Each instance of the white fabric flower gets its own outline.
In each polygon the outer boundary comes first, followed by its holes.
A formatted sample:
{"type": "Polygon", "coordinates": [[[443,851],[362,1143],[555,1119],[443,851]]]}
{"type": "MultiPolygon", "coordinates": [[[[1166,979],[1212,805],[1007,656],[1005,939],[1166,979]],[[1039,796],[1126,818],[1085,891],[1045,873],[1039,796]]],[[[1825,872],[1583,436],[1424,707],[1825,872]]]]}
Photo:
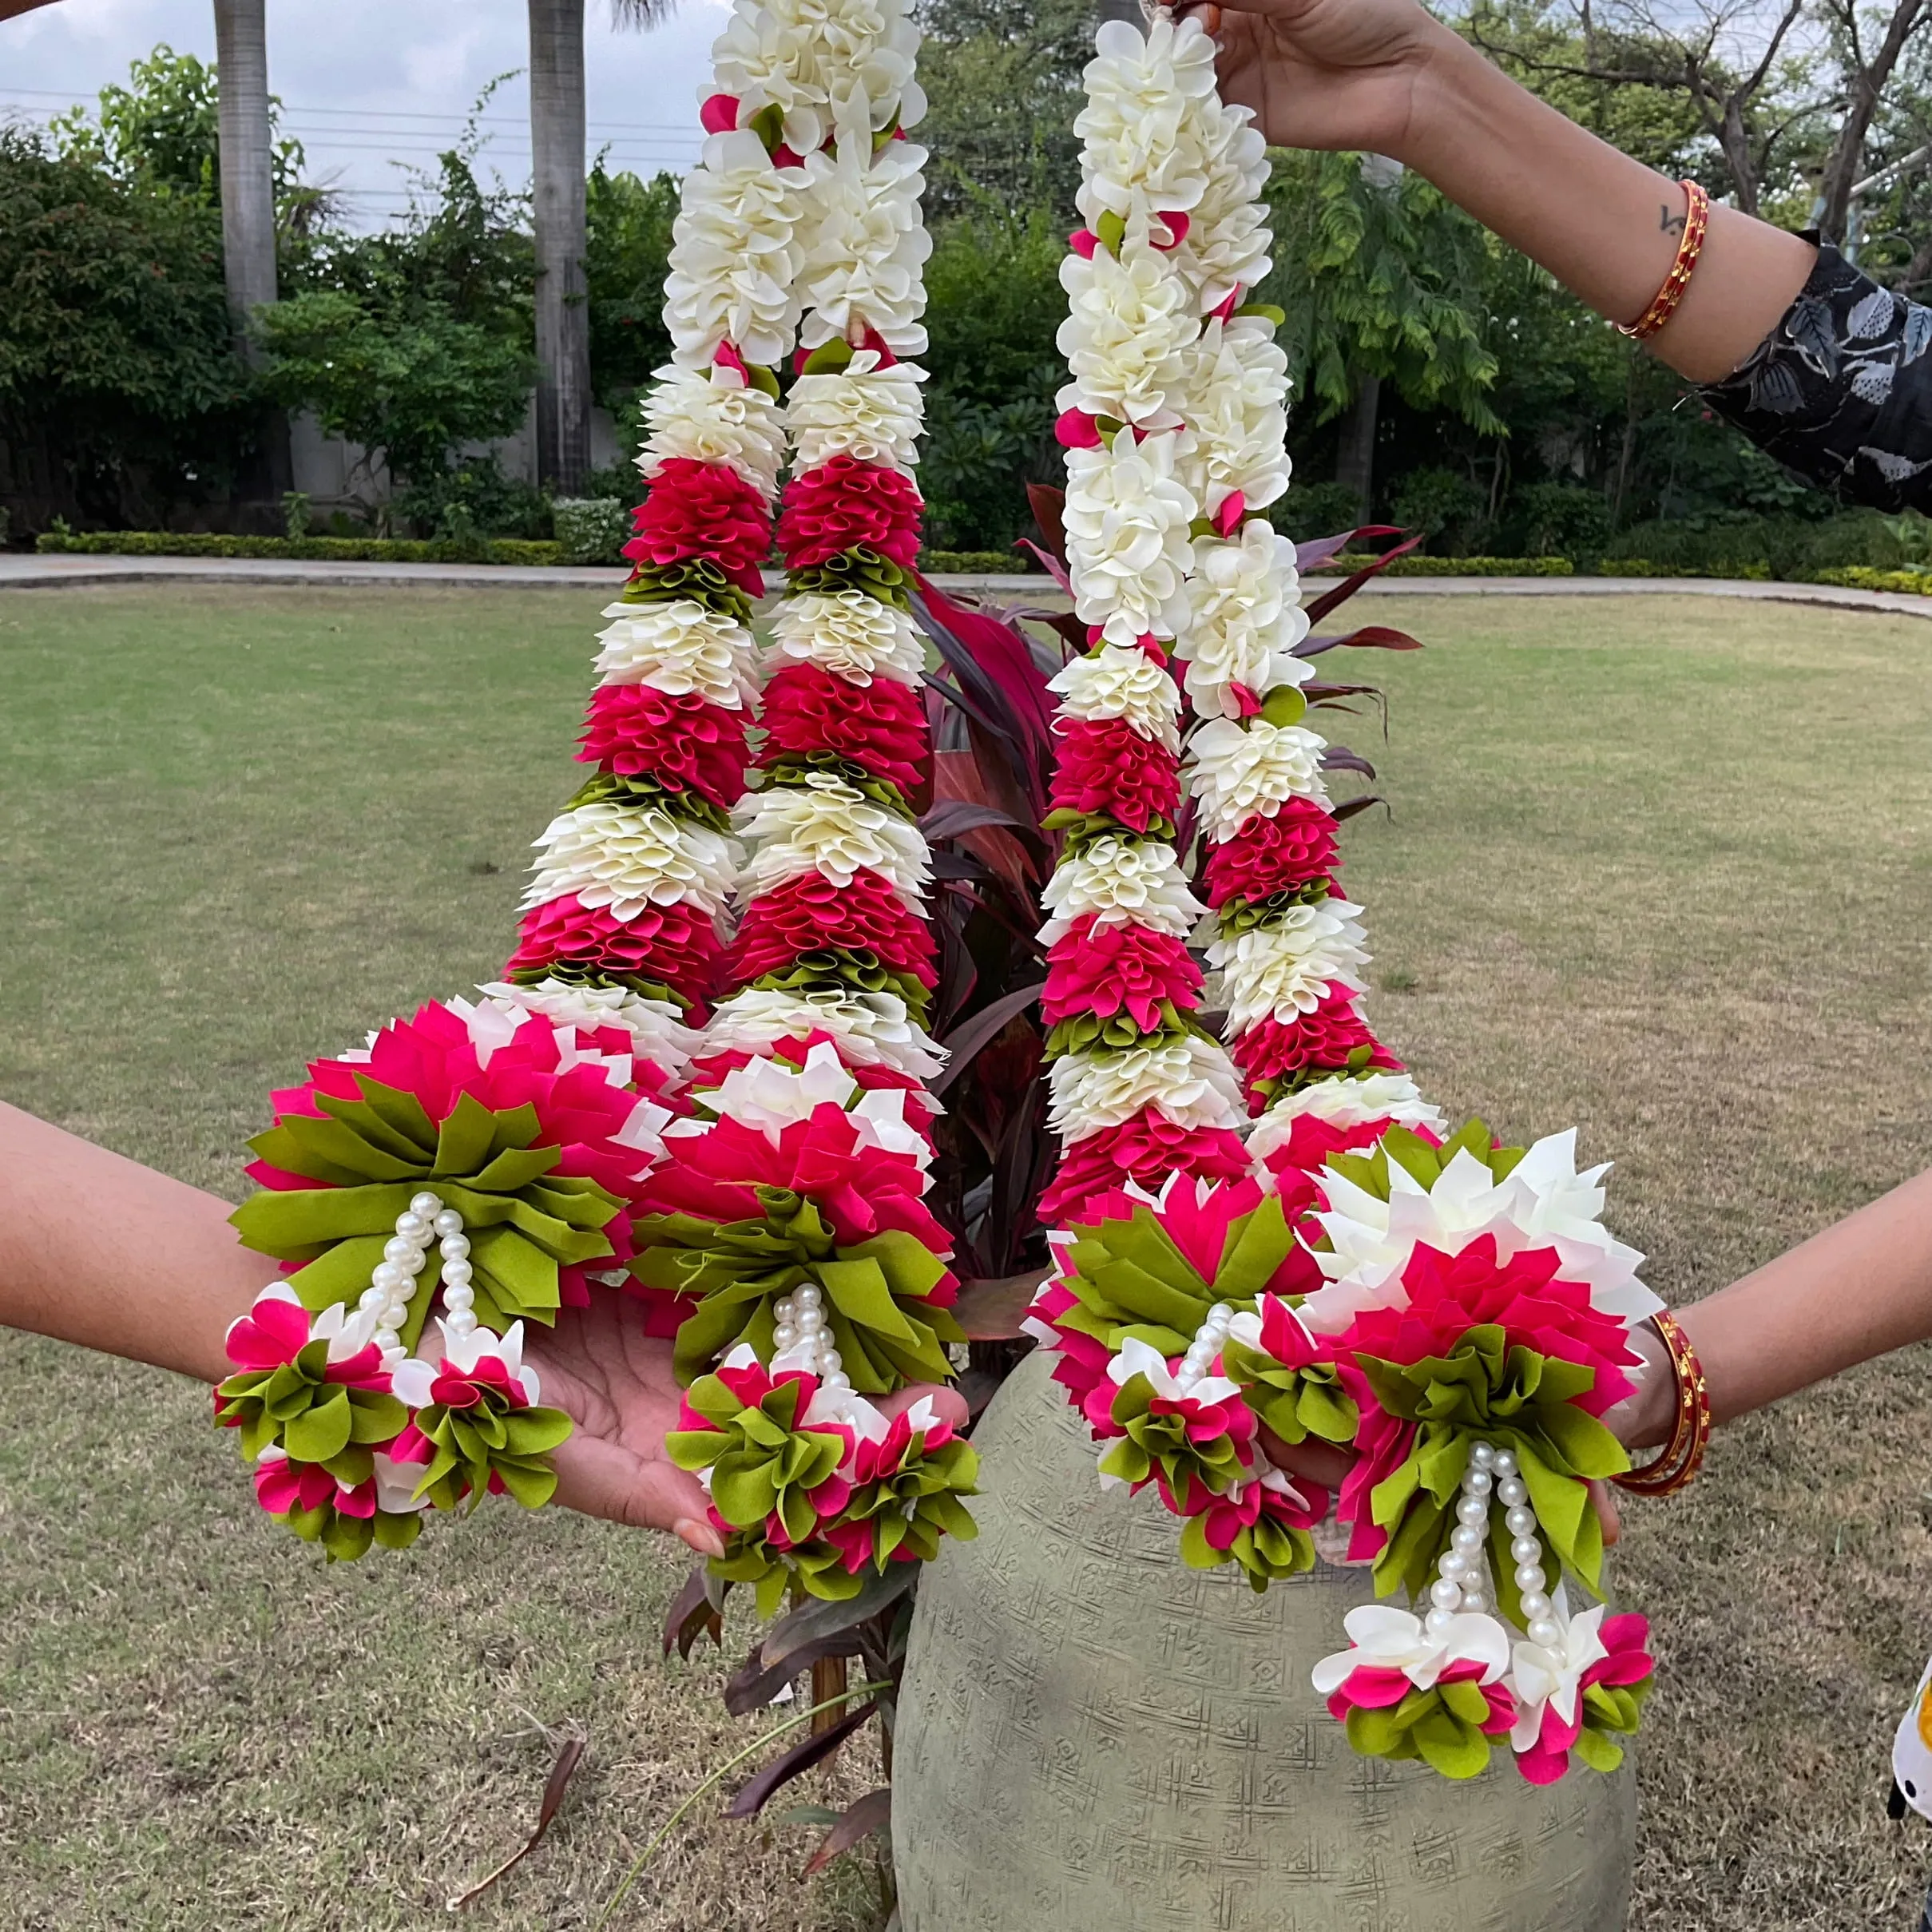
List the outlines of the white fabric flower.
{"type": "Polygon", "coordinates": [[[943,1069],[948,1057],[910,1017],[903,1000],[896,994],[816,987],[807,994],[751,987],[719,1003],[704,1037],[708,1053],[764,1052],[777,1041],[824,1033],[835,1041],[843,1057],[851,1065],[879,1065],[927,1082],[943,1069]]]}
{"type": "Polygon", "coordinates": [[[1313,676],[1313,665],[1292,653],[1310,627],[1299,602],[1294,545],[1260,518],[1252,518],[1231,539],[1200,538],[1192,544],[1193,571],[1188,586],[1189,619],[1176,645],[1176,657],[1185,663],[1184,686],[1197,715],[1204,719],[1240,719],[1243,708],[1232,687],[1239,684],[1259,698],[1281,685],[1300,685],[1313,676]]]}
{"type": "Polygon", "coordinates": [[[1441,1111],[1425,1101],[1407,1073],[1377,1071],[1360,1077],[1342,1076],[1310,1084],[1276,1101],[1256,1121],[1248,1140],[1249,1151],[1260,1160],[1288,1142],[1295,1119],[1307,1114],[1343,1128],[1385,1120],[1407,1127],[1425,1129],[1439,1136],[1447,1133],[1447,1122],[1441,1111]]]}
{"type": "Polygon", "coordinates": [[[1133,923],[1175,937],[1185,938],[1204,910],[1189,891],[1172,847],[1163,841],[1109,834],[1095,839],[1073,855],[1063,858],[1041,894],[1041,905],[1051,914],[1037,936],[1049,947],[1065,934],[1082,915],[1095,914],[1097,924],[1133,923]]]}
{"type": "Polygon", "coordinates": [[[877,676],[917,688],[924,671],[925,644],[909,615],[893,606],[851,589],[832,593],[809,593],[790,596],[779,603],[772,617],[772,635],[776,653],[784,659],[815,664],[849,683],[866,686],[877,676]]]}
{"type": "Polygon", "coordinates": [[[756,847],[741,882],[753,895],[766,892],[785,880],[814,871],[839,887],[849,886],[856,871],[870,869],[881,873],[915,911],[923,908],[923,887],[930,883],[929,848],[916,827],[831,773],[811,772],[802,784],[777,785],[747,796],[734,810],[734,824],[756,847]]]}
{"type": "Polygon", "coordinates": [[[1124,1123],[1150,1106],[1180,1127],[1240,1129],[1248,1125],[1240,1077],[1220,1043],[1192,1034],[1127,1049],[1066,1054],[1053,1061],[1049,1074],[1049,1127],[1067,1141],[1077,1141],[1124,1123]]]}
{"type": "Polygon", "coordinates": [[[873,330],[897,355],[918,355],[926,348],[926,331],[919,319],[926,303],[922,272],[932,248],[918,206],[926,150],[912,143],[890,140],[875,155],[863,96],[840,107],[837,150],[807,153],[799,293],[807,307],[799,339],[808,349],[835,339],[852,339],[873,330]]]}
{"type": "Polygon", "coordinates": [[[1049,681],[1049,688],[1058,695],[1060,716],[1085,723],[1124,718],[1137,736],[1178,755],[1180,699],[1173,679],[1162,665],[1138,646],[1109,644],[1084,656],[1073,659],[1049,681]]]}
{"type": "Polygon", "coordinates": [[[803,471],[815,468],[839,455],[910,473],[918,461],[918,441],[922,428],[924,369],[903,360],[888,368],[879,368],[877,351],[859,350],[843,371],[799,375],[787,396],[785,415],[794,440],[796,466],[803,471]]]}
{"type": "Polygon", "coordinates": [[[1319,736],[1299,725],[1278,726],[1257,716],[1242,724],[1227,718],[1216,718],[1198,728],[1190,743],[1189,789],[1202,804],[1202,829],[1210,839],[1225,842],[1255,815],[1274,816],[1289,797],[1307,797],[1324,806],[1329,803],[1319,765],[1327,744],[1319,736]]]}
{"type": "Polygon", "coordinates": [[[1156,434],[1137,443],[1131,431],[1122,431],[1107,446],[1069,450],[1063,524],[1076,612],[1085,623],[1100,625],[1109,641],[1129,646],[1145,634],[1172,638],[1185,624],[1185,575],[1192,560],[1188,528],[1196,512],[1194,499],[1175,476],[1175,436],[1156,434]]]}
{"type": "Polygon", "coordinates": [[[1252,290],[1264,278],[1271,267],[1267,211],[1260,199],[1270,176],[1266,144],[1248,109],[1222,105],[1203,117],[1205,184],[1187,234],[1176,252],[1176,267],[1195,290],[1198,309],[1212,311],[1235,292],[1252,290]]]}
{"type": "Polygon", "coordinates": [[[646,604],[613,603],[601,614],[614,621],[598,634],[601,648],[594,665],[601,684],[646,684],[671,696],[692,692],[725,708],[737,709],[755,700],[757,692],[756,645],[751,633],[732,619],[693,600],[680,598],[646,604]]]}
{"type": "Polygon", "coordinates": [[[526,1400],[534,1406],[540,1398],[540,1382],[535,1369],[522,1363],[523,1323],[515,1321],[501,1338],[482,1325],[466,1334],[451,1334],[447,1320],[438,1319],[443,1339],[437,1363],[412,1356],[399,1363],[392,1372],[392,1387],[396,1395],[412,1409],[426,1408],[433,1402],[433,1386],[445,1361],[462,1374],[472,1373],[482,1360],[493,1357],[500,1360],[526,1400]]]}
{"type": "Polygon", "coordinates": [[[1271,924],[1217,938],[1208,948],[1208,964],[1219,971],[1229,1029],[1237,1034],[1269,1018],[1287,1026],[1315,1008],[1336,987],[1359,993],[1365,989],[1360,970],[1369,961],[1364,931],[1355,916],[1362,908],[1333,897],[1315,904],[1292,906],[1271,924]]]}
{"type": "MultiPolygon", "coordinates": [[[[845,1109],[859,1090],[833,1043],[822,1041],[810,1049],[802,1066],[775,1057],[759,1057],[728,1070],[716,1086],[701,1092],[701,1097],[716,1116],[761,1133],[776,1147],[786,1128],[810,1119],[819,1106],[827,1103],[845,1109]]],[[[710,1130],[708,1122],[686,1117],[672,1125],[672,1137],[700,1137],[710,1130]]]]}
{"type": "Polygon", "coordinates": [[[1510,1632],[1498,1619],[1485,1613],[1462,1613],[1453,1617],[1440,1635],[1430,1632],[1422,1617],[1388,1605],[1368,1603],[1352,1608],[1343,1619],[1352,1648],[1318,1660],[1312,1671],[1313,1687],[1324,1697],[1339,1689],[1357,1668],[1402,1671],[1418,1689],[1432,1689],[1444,1670],[1458,1661],[1476,1661],[1483,1665],[1482,1683],[1494,1683],[1504,1675],[1510,1664],[1510,1632]]]}
{"type": "Polygon", "coordinates": [[[833,130],[832,103],[856,93],[872,103],[871,127],[884,128],[896,106],[900,125],[911,126],[924,114],[926,98],[912,77],[919,36],[899,5],[871,0],[740,0],[712,52],[716,89],[739,99],[741,125],[769,105],[780,109],[783,140],[796,153],[807,155],[821,146],[833,130]]]}
{"type": "Polygon", "coordinates": [[[778,401],[763,390],[746,383],[737,369],[720,364],[703,372],[670,364],[657,370],[641,412],[647,432],[637,465],[646,482],[655,478],[665,462],[676,458],[725,465],[756,488],[768,502],[776,498],[784,456],[784,421],[778,401]]]}
{"type": "Polygon", "coordinates": [[[1329,1206],[1318,1216],[1333,1248],[1315,1256],[1328,1282],[1303,1305],[1303,1320],[1316,1332],[1340,1333],[1361,1310],[1406,1303],[1401,1277],[1418,1244],[1454,1256],[1478,1239],[1494,1236],[1499,1261],[1530,1249],[1554,1248],[1561,1259],[1561,1278],[1587,1285],[1593,1307],[1630,1323],[1646,1319],[1664,1305],[1637,1279],[1641,1254],[1612,1237],[1598,1219],[1605,1197],[1599,1183],[1605,1166],[1578,1175],[1574,1164],[1574,1129],[1537,1141],[1510,1174],[1498,1183],[1485,1164],[1460,1148],[1427,1190],[1395,1161],[1388,1162],[1390,1199],[1383,1200],[1331,1170],[1323,1176],[1329,1206]]]}
{"type": "Polygon", "coordinates": [[[1188,289],[1165,256],[1145,241],[1127,244],[1119,258],[1101,248],[1089,258],[1071,253],[1062,260],[1059,278],[1069,298],[1069,311],[1058,327],[1056,341],[1068,363],[1074,381],[1056,398],[1059,407],[1114,418],[1156,430],[1176,426],[1193,391],[1191,348],[1200,329],[1188,289]]]}
{"type": "Polygon", "coordinates": [[[597,801],[559,815],[535,843],[542,855],[533,869],[537,875],[522,902],[525,910],[573,893],[585,907],[609,906],[619,921],[633,920],[649,906],[683,903],[712,915],[720,912],[742,855],[736,841],[657,807],[597,801]]]}
{"type": "Polygon", "coordinates": [[[1106,212],[1129,219],[1155,212],[1189,211],[1198,203],[1208,184],[1204,111],[1215,98],[1214,48],[1199,22],[1190,17],[1178,26],[1165,20],[1152,24],[1145,37],[1129,23],[1111,21],[1103,24],[1096,37],[1096,56],[1082,73],[1088,100],[1075,121],[1075,133],[1083,143],[1078,206],[1090,225],[1106,212]]]}
{"type": "Polygon", "coordinates": [[[1213,517],[1232,494],[1239,491],[1248,511],[1259,510],[1280,497],[1289,486],[1290,465],[1285,446],[1287,359],[1260,319],[1244,319],[1226,323],[1211,319],[1186,359],[1180,406],[1188,424],[1179,446],[1179,475],[1208,516],[1213,517]]]}
{"type": "Polygon", "coordinates": [[[730,341],[750,363],[772,366],[782,361],[792,344],[800,307],[797,284],[803,260],[795,235],[805,179],[803,169],[776,168],[757,135],[743,128],[706,139],[700,165],[684,177],[664,289],[664,319],[679,365],[700,371],[710,368],[720,343],[730,341]]]}
{"type": "Polygon", "coordinates": [[[1573,1617],[1558,1621],[1563,1640],[1554,1650],[1519,1639],[1513,1645],[1512,1685],[1517,1700],[1517,1719],[1511,1734],[1511,1746],[1519,1752],[1533,1748],[1541,1735],[1545,1708],[1553,1707],[1565,1726],[1575,1721],[1582,1673],[1610,1654],[1600,1634],[1606,1607],[1597,1604],[1573,1617]]]}
{"type": "Polygon", "coordinates": [[[554,1023],[591,1031],[620,1028],[632,1035],[634,1055],[659,1067],[673,1084],[681,1083],[691,1060],[700,1049],[700,1033],[680,1022],[678,1008],[666,1002],[646,998],[623,986],[583,986],[550,977],[533,986],[494,982],[478,988],[491,1003],[540,1015],[554,1023]]]}

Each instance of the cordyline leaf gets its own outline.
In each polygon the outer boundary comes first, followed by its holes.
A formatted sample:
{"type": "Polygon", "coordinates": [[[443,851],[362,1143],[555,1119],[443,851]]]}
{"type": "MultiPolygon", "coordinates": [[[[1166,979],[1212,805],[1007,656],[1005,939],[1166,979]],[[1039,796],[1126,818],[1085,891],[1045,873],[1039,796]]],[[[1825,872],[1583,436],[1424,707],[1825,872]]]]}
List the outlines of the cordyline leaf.
{"type": "Polygon", "coordinates": [[[915,605],[915,614],[956,671],[962,657],[968,658],[999,702],[998,715],[1010,720],[1018,737],[1034,759],[1051,760],[1050,728],[1054,703],[1045,676],[1034,661],[1030,643],[1015,626],[955,601],[921,581],[924,613],[915,605]]]}
{"type": "Polygon", "coordinates": [[[1069,595],[1072,594],[1071,580],[1063,563],[1039,545],[1027,538],[1022,538],[1016,540],[1014,547],[1026,549],[1037,561],[1043,570],[1069,595]]]}
{"type": "Polygon", "coordinates": [[[891,1811],[891,1788],[887,1785],[869,1792],[851,1806],[831,1828],[804,1867],[803,1877],[811,1878],[837,1856],[854,1847],[868,1836],[889,1830],[891,1811]]]}
{"type": "Polygon", "coordinates": [[[1318,621],[1360,589],[1364,584],[1387,568],[1394,561],[1418,547],[1423,539],[1420,533],[1379,556],[1304,607],[1310,624],[1318,621]]]}
{"type": "Polygon", "coordinates": [[[956,837],[966,832],[990,826],[1017,827],[1020,822],[995,807],[954,799],[940,799],[919,821],[919,829],[929,841],[956,837]]]}
{"type": "Polygon", "coordinates": [[[573,1739],[564,1744],[547,1778],[537,1823],[523,1845],[495,1869],[446,1903],[450,1912],[460,1911],[503,1877],[542,1842],[561,1806],[569,1785],[587,1751],[583,1740],[573,1739]]]}
{"type": "Polygon", "coordinates": [[[1375,768],[1370,761],[1343,745],[1331,743],[1325,749],[1320,760],[1321,768],[1327,771],[1346,770],[1356,772],[1372,780],[1377,776],[1375,768]]]}
{"type": "Polygon", "coordinates": [[[1041,998],[1043,982],[1011,991],[970,1018],[941,1041],[950,1057],[944,1070],[929,1084],[933,1093],[942,1093],[950,1087],[981,1050],[991,1042],[1015,1015],[1026,1010],[1041,998]]]}
{"type": "Polygon", "coordinates": [[[1331,815],[1339,823],[1377,804],[1387,805],[1387,800],[1379,795],[1365,794],[1333,807],[1331,815]]]}
{"type": "Polygon", "coordinates": [[[1336,648],[1378,648],[1399,651],[1424,649],[1421,642],[1407,633],[1381,625],[1367,625],[1345,635],[1306,637],[1293,649],[1291,654],[1307,660],[1336,648]]]}
{"type": "Polygon", "coordinates": [[[692,1571],[667,1613],[662,1632],[662,1652],[667,1659],[674,1646],[687,1661],[700,1637],[708,1633],[715,1644],[722,1647],[722,1595],[729,1585],[716,1585],[709,1575],[708,1563],[700,1562],[692,1571]]]}
{"type": "Polygon", "coordinates": [[[1366,525],[1335,535],[1297,543],[1297,573],[1305,573],[1329,561],[1359,539],[1399,535],[1403,534],[1398,526],[1366,525]]]}
{"type": "MultiPolygon", "coordinates": [[[[807,1668],[831,1657],[842,1659],[859,1651],[861,1648],[849,1631],[826,1636],[787,1652],[775,1664],[765,1664],[759,1650],[748,1655],[728,1680],[722,1696],[726,1709],[733,1716],[744,1716],[769,1706],[780,1689],[807,1668]]],[[[845,1609],[850,1605],[842,1602],[835,1607],[845,1609]]]]}
{"type": "Polygon", "coordinates": [[[806,1739],[789,1749],[755,1775],[735,1795],[724,1815],[736,1819],[756,1815],[779,1788],[835,1754],[879,1708],[877,1700],[871,1700],[844,1716],[831,1729],[806,1739]]]}
{"type": "Polygon", "coordinates": [[[836,1601],[816,1600],[803,1604],[775,1623],[763,1640],[757,1655],[768,1665],[782,1662],[788,1654],[827,1637],[847,1632],[891,1607],[911,1590],[917,1580],[917,1565],[897,1564],[885,1573],[869,1576],[852,1597],[836,1601]]]}
{"type": "Polygon", "coordinates": [[[1063,523],[1065,491],[1045,484],[1029,483],[1026,486],[1028,502],[1045,549],[1064,567],[1066,562],[1066,550],[1063,523]]]}

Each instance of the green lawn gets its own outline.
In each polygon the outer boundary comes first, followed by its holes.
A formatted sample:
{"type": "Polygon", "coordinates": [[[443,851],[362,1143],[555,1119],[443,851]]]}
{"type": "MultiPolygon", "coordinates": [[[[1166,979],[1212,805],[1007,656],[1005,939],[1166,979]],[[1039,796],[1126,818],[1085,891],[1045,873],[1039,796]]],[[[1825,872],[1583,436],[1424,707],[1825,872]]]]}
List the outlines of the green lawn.
{"type": "MultiPolygon", "coordinates": [[[[1433,648],[1359,666],[1390,688],[1393,743],[1363,720],[1339,732],[1379,760],[1396,814],[1355,822],[1349,883],[1368,908],[1383,1028],[1438,1099],[1521,1136],[1579,1123],[1589,1155],[1617,1159],[1613,1215],[1672,1299],[1712,1287],[1931,1160],[1932,628],[1905,620],[1663,597],[1632,601],[1412,600],[1381,608],[1433,648]]],[[[0,1338],[0,1928],[378,1927],[447,1923],[440,1901],[518,1839],[559,1735],[581,1728],[593,1748],[556,1837],[470,1918],[478,1926],[581,1927],[668,1806],[742,1733],[716,1712],[715,1670],[659,1665],[654,1632],[684,1565],[647,1540],[550,1513],[433,1534],[407,1557],[330,1569],[258,1517],[198,1389],[22,1338],[0,1338]]],[[[567,753],[586,680],[596,604],[556,593],[210,591],[185,587],[14,594],[0,603],[0,1095],[205,1185],[239,1192],[240,1141],[264,1121],[266,1089],[393,1012],[489,976],[506,950],[528,844],[573,784],[567,753]]],[[[1641,1932],[1906,1926],[1932,1867],[1932,1833],[1883,1818],[1889,1732],[1932,1638],[1932,1410],[1918,1351],[1732,1430],[1688,1498],[1632,1512],[1621,1587],[1655,1618],[1664,1672],[1644,1751],[1641,1932]]],[[[840,1894],[789,1886],[809,1835],[705,1823],[680,1842],[624,1922],[659,1932],[856,1925],[840,1894]]]]}

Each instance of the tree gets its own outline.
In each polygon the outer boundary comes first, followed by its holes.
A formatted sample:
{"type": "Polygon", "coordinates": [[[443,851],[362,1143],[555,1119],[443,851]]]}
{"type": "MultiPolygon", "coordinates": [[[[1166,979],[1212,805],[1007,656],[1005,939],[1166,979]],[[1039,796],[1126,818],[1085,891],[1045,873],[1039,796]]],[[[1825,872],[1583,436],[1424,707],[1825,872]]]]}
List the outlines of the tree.
{"type": "Polygon", "coordinates": [[[1503,434],[1505,426],[1486,399],[1498,367],[1484,339],[1486,317],[1474,298],[1483,280],[1483,232],[1417,175],[1364,166],[1361,156],[1277,151],[1268,196],[1275,237],[1275,269],[1259,293],[1286,313],[1280,335],[1297,395],[1324,421],[1349,412],[1337,466],[1338,480],[1353,486],[1366,511],[1373,502],[1375,443],[1382,391],[1388,384],[1411,407],[1446,411],[1484,434],[1503,434]]]}
{"type": "Polygon", "coordinates": [[[528,0],[530,108],[533,153],[533,228],[535,244],[536,403],[539,477],[562,495],[581,494],[590,465],[590,349],[585,278],[585,228],[584,0],[528,0]]]}
{"type": "Polygon", "coordinates": [[[676,177],[661,172],[648,183],[629,172],[608,173],[600,157],[587,178],[585,275],[592,387],[596,402],[622,420],[654,373],[671,355],[671,342],[663,323],[663,290],[680,195],[676,177]]]}
{"type": "Polygon", "coordinates": [[[453,506],[468,522],[463,490],[477,482],[500,494],[502,482],[488,462],[458,466],[462,447],[507,434],[523,417],[530,391],[531,247],[519,228],[520,199],[481,189],[468,145],[443,154],[437,200],[415,208],[403,228],[375,236],[330,238],[304,271],[307,284],[258,316],[269,391],[288,409],[311,408],[325,430],[362,444],[390,467],[401,514],[434,528],[453,506]]]}
{"type": "Polygon", "coordinates": [[[42,528],[54,514],[103,525],[161,524],[182,500],[219,501],[231,487],[247,445],[251,393],[248,372],[236,353],[224,291],[217,215],[199,195],[157,192],[18,129],[0,128],[0,491],[24,528],[42,528]]]}

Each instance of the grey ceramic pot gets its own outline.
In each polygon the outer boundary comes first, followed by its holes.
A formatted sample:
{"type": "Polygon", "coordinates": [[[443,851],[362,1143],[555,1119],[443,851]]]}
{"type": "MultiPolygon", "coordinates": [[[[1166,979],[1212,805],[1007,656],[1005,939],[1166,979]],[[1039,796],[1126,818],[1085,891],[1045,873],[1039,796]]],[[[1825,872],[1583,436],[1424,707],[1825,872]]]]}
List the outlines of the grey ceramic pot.
{"type": "Polygon", "coordinates": [[[1502,1756],[1479,1779],[1454,1784],[1422,1767],[1358,1759],[1310,1684],[1312,1663],[1343,1644],[1343,1615],[1372,1594],[1366,1571],[1325,1567],[1256,1596],[1235,1573],[1190,1571],[1176,1553],[1176,1526],[1153,1497],[1101,1493],[1085,1428],[1034,1356],[1002,1388],[975,1434],[984,1458],[977,1541],[950,1546],[922,1581],[895,1748],[893,1834],[905,1932],[1621,1932],[1626,1922],[1636,1815],[1631,1768],[1609,1779],[1580,1768],[1552,1787],[1529,1786],[1502,1756]]]}

